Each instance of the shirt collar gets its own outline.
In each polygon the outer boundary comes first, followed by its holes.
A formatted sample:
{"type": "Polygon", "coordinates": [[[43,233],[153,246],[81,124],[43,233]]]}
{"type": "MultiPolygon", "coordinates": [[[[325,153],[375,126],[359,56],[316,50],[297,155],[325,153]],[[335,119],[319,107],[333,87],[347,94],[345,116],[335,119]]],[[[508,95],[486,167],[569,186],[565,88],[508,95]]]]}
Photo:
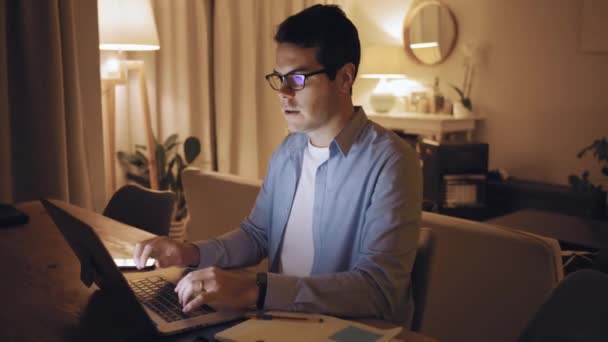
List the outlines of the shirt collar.
{"type": "Polygon", "coordinates": [[[331,143],[336,145],[345,157],[347,156],[351,148],[359,134],[368,121],[369,121],[362,107],[360,106],[355,106],[353,115],[351,119],[342,130],[334,139],[335,140],[331,143]]]}
{"type": "MultiPolygon", "coordinates": [[[[359,134],[369,120],[361,106],[355,106],[353,110],[353,115],[346,125],[341,131],[333,140],[330,145],[330,155],[332,150],[336,148],[346,157],[359,134]],[[335,147],[331,146],[335,145],[335,147]]],[[[305,134],[298,134],[298,136],[293,143],[292,147],[299,151],[307,147],[309,137],[305,134]]]]}

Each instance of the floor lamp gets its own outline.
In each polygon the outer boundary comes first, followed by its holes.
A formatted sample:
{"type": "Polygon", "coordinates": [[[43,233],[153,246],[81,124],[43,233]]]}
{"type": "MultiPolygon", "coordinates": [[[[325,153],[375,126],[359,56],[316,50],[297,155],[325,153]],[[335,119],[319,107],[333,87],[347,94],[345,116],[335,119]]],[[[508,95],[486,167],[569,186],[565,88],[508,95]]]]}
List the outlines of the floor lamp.
{"type": "Polygon", "coordinates": [[[102,68],[102,95],[107,116],[107,138],[109,154],[109,181],[107,186],[108,194],[114,193],[116,186],[116,133],[116,85],[127,85],[130,71],[136,71],[138,75],[138,83],[144,120],[144,127],[146,138],[147,154],[150,177],[150,187],[157,190],[159,185],[155,154],[156,145],[153,134],[150,109],[148,98],[145,67],[143,60],[127,60],[125,51],[151,51],[160,49],[157,31],[151,4],[149,0],[131,0],[127,1],[115,0],[98,0],[100,50],[111,51],[118,51],[118,58],[110,59],[102,68]]]}

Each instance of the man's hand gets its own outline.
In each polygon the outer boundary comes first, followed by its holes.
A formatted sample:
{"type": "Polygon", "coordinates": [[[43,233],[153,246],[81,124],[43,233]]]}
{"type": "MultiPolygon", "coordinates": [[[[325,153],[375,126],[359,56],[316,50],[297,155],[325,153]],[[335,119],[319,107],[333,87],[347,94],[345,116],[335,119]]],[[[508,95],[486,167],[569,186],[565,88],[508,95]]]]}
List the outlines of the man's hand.
{"type": "Polygon", "coordinates": [[[137,243],[135,247],[133,258],[137,268],[142,270],[148,258],[155,258],[158,267],[197,265],[200,261],[200,257],[198,249],[195,245],[186,243],[177,242],[165,236],[161,236],[137,243]]]}
{"type": "Polygon", "coordinates": [[[214,304],[224,306],[243,308],[254,306],[257,300],[258,292],[254,273],[239,271],[228,271],[215,267],[211,267],[191,272],[180,280],[175,289],[184,312],[189,312],[205,304],[214,304]]]}

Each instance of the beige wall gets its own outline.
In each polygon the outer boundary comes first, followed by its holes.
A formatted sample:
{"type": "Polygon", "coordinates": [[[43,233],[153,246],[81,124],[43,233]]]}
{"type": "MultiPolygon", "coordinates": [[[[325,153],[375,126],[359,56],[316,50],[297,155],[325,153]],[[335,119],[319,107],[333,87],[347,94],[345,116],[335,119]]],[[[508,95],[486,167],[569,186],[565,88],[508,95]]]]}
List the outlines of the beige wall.
{"type": "MultiPolygon", "coordinates": [[[[580,174],[585,168],[591,169],[595,181],[608,184],[599,174],[599,166],[592,158],[576,159],[576,153],[596,138],[608,135],[608,97],[604,84],[608,76],[608,54],[584,54],[579,50],[582,1],[574,0],[444,0],[454,12],[459,22],[460,35],[456,50],[446,62],[436,67],[419,66],[404,57],[402,71],[412,77],[423,78],[430,82],[437,75],[443,81],[461,84],[463,75],[461,46],[465,42],[474,41],[487,43],[487,56],[477,70],[471,96],[476,111],[484,114],[487,119],[478,132],[478,139],[490,143],[490,168],[504,168],[513,176],[556,183],[567,183],[567,176],[572,173],[580,174]]],[[[400,38],[394,34],[401,31],[395,17],[403,18],[412,1],[396,0],[378,0],[371,2],[364,0],[354,0],[352,17],[360,32],[363,47],[375,44],[401,44],[400,38]]],[[[370,81],[359,79],[354,92],[355,102],[367,105],[367,95],[373,86],[370,81]]],[[[456,94],[444,87],[444,93],[453,99],[456,94]]]]}

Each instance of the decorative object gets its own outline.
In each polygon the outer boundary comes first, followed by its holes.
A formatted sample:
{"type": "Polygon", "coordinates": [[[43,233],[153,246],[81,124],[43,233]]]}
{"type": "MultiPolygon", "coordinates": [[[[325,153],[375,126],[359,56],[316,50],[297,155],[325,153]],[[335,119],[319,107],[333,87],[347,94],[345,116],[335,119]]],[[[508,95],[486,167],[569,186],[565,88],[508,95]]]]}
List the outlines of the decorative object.
{"type": "Polygon", "coordinates": [[[428,137],[436,141],[440,142],[448,139],[451,133],[462,132],[466,134],[466,141],[472,141],[474,131],[478,121],[484,121],[484,116],[477,116],[466,118],[456,118],[452,115],[442,114],[431,115],[422,113],[401,113],[379,114],[369,113],[367,118],[389,129],[402,131],[408,134],[413,134],[428,137]]]}
{"type": "MultiPolygon", "coordinates": [[[[594,184],[589,179],[589,170],[585,170],[581,176],[573,175],[569,175],[568,180],[570,185],[575,191],[592,193],[598,199],[597,204],[597,208],[590,208],[590,212],[599,212],[603,213],[602,218],[606,216],[608,209],[608,194],[601,184],[594,184]]],[[[577,155],[579,159],[588,153],[592,153],[595,158],[601,164],[601,174],[608,177],[608,137],[604,137],[600,139],[597,139],[591,144],[583,148],[577,155]]]]}
{"type": "Polygon", "coordinates": [[[420,95],[426,96],[427,88],[418,81],[410,78],[403,78],[390,81],[389,85],[393,94],[396,96],[401,106],[394,110],[396,112],[416,112],[420,95]]]}
{"type": "Polygon", "coordinates": [[[454,117],[460,118],[464,117],[468,117],[472,116],[472,112],[473,108],[471,100],[466,96],[463,91],[454,85],[450,85],[458,94],[461,100],[453,102],[453,113],[454,117]]]}
{"type": "Polygon", "coordinates": [[[453,50],[458,37],[458,28],[456,19],[452,11],[446,5],[439,1],[433,0],[421,2],[409,11],[404,21],[403,38],[403,43],[406,54],[417,62],[426,65],[436,65],[441,63],[447,59],[453,50]]]}
{"type": "MultiPolygon", "coordinates": [[[[370,104],[376,113],[386,113],[392,110],[396,102],[396,98],[394,94],[390,93],[377,92],[373,92],[370,96],[370,104]]],[[[383,79],[379,82],[385,82],[383,79]]]]}
{"type": "Polygon", "coordinates": [[[433,87],[433,93],[432,110],[430,110],[434,113],[442,113],[444,109],[445,103],[445,98],[441,92],[439,85],[439,77],[435,77],[435,79],[433,87]]]}
{"type": "MultiPolygon", "coordinates": [[[[116,187],[115,152],[115,130],[116,126],[115,115],[115,86],[127,84],[129,71],[137,71],[139,75],[140,96],[144,120],[143,126],[146,135],[147,151],[147,160],[150,166],[156,164],[156,157],[152,147],[155,146],[148,97],[144,60],[125,60],[125,51],[150,51],[160,49],[157,31],[151,4],[149,0],[131,0],[127,1],[115,0],[98,0],[100,50],[118,51],[118,59],[114,58],[108,60],[104,65],[102,71],[102,89],[104,104],[107,113],[105,123],[105,139],[108,143],[106,155],[108,159],[110,181],[108,183],[107,193],[113,193],[116,187]]],[[[159,177],[154,167],[149,167],[151,183],[151,188],[156,190],[159,177]]]]}
{"type": "MultiPolygon", "coordinates": [[[[601,172],[603,175],[608,177],[608,141],[606,137],[599,139],[597,139],[591,144],[582,149],[577,155],[579,159],[588,153],[592,153],[599,163],[605,164],[601,168],[601,172]]],[[[602,185],[596,185],[589,181],[589,170],[585,170],[581,176],[571,175],[568,177],[569,183],[572,187],[574,189],[578,191],[604,191],[602,185]]]]}
{"type": "Polygon", "coordinates": [[[370,104],[373,110],[378,113],[385,113],[392,110],[397,100],[394,90],[391,86],[391,80],[405,79],[405,75],[399,73],[403,70],[403,57],[399,46],[387,45],[375,45],[362,48],[362,54],[361,61],[358,72],[361,74],[361,78],[368,79],[375,79],[379,80],[370,97],[370,104]]]}
{"type": "Polygon", "coordinates": [[[173,134],[166,139],[162,144],[157,143],[154,138],[155,154],[155,164],[150,164],[146,155],[142,151],[147,152],[148,148],[142,145],[135,145],[135,153],[129,153],[121,151],[117,152],[117,157],[125,171],[127,179],[146,187],[173,191],[176,195],[176,208],[174,221],[181,221],[188,216],[187,210],[181,177],[181,171],[193,162],[200,153],[200,141],[195,137],[189,137],[184,141],[183,146],[184,157],[177,152],[177,149],[180,144],[177,134],[173,134]],[[153,170],[159,177],[156,184],[153,184],[150,176],[153,170]],[[154,170],[150,169],[151,165],[154,170]]]}

